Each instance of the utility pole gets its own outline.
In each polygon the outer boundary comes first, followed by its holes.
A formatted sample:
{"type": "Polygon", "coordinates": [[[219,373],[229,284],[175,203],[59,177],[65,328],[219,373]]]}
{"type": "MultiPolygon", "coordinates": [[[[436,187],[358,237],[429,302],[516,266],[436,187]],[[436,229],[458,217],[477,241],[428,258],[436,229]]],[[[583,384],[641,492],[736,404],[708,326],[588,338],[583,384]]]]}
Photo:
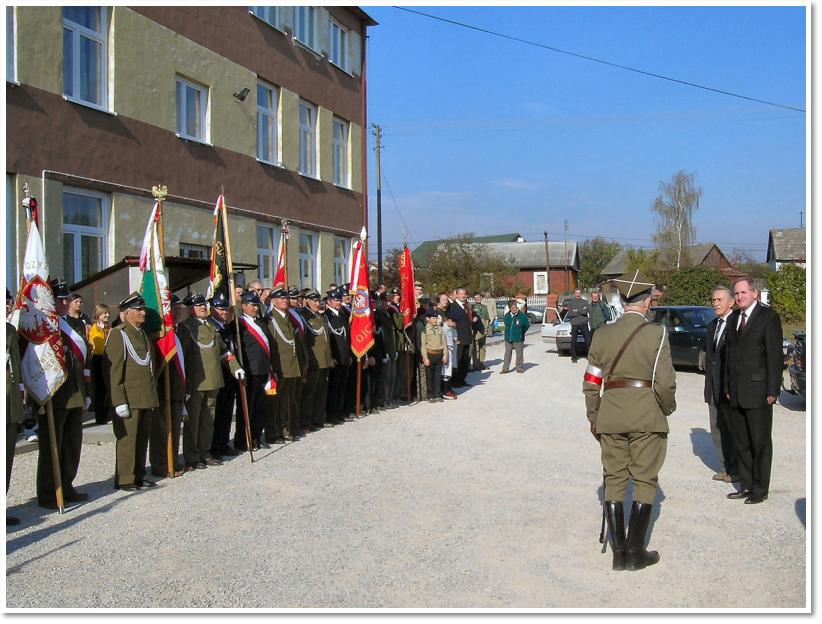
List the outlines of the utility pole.
{"type": "Polygon", "coordinates": [[[381,128],[378,124],[372,123],[376,140],[376,181],[377,203],[377,287],[382,284],[383,276],[382,245],[381,208],[381,128]]]}
{"type": "Polygon", "coordinates": [[[800,228],[804,228],[803,217],[803,211],[800,210],[799,212],[800,218],[800,228]]]}
{"type": "Polygon", "coordinates": [[[567,253],[567,240],[568,222],[566,218],[564,221],[564,253],[565,275],[565,291],[568,292],[569,288],[569,271],[567,253]]]}
{"type": "Polygon", "coordinates": [[[548,238],[547,231],[544,231],[545,262],[546,264],[546,295],[550,293],[550,268],[549,251],[548,238]]]}

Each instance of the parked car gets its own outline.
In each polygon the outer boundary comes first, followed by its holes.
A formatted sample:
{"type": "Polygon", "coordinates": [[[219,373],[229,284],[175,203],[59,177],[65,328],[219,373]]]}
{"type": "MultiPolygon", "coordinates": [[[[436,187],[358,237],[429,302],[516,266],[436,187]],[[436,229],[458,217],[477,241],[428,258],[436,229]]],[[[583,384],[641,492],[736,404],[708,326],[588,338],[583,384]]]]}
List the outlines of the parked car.
{"type": "Polygon", "coordinates": [[[791,393],[805,396],[806,390],[806,337],[804,331],[798,331],[793,333],[796,339],[794,343],[793,352],[793,363],[789,368],[789,373],[791,381],[791,393]]]}
{"type": "MultiPolygon", "coordinates": [[[[541,334],[543,342],[555,347],[559,355],[570,353],[571,337],[571,325],[569,320],[565,320],[566,313],[561,313],[555,308],[548,307],[544,312],[541,330],[541,334]]],[[[583,335],[579,334],[577,337],[577,347],[584,353],[586,350],[585,340],[583,335]]]]}
{"type": "Polygon", "coordinates": [[[711,307],[703,306],[660,306],[651,308],[651,318],[652,322],[660,323],[667,328],[672,360],[674,365],[692,367],[704,370],[704,349],[707,325],[717,316],[711,307]]]}
{"type": "MultiPolygon", "coordinates": [[[[525,310],[531,325],[536,325],[543,318],[544,312],[544,306],[537,304],[532,305],[526,305],[526,310],[525,310]]],[[[499,326],[502,327],[504,317],[508,310],[507,300],[498,300],[496,303],[496,311],[497,319],[499,319],[499,326]]],[[[498,332],[503,330],[494,330],[498,332]]]]}

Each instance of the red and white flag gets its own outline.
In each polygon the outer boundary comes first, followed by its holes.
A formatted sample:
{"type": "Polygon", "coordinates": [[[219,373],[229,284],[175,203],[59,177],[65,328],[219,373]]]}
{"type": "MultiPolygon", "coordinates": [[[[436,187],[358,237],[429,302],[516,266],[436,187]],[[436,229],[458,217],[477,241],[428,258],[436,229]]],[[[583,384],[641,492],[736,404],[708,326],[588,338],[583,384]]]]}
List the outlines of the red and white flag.
{"type": "Polygon", "coordinates": [[[49,271],[42,242],[36,222],[31,222],[24,260],[22,281],[15,307],[15,318],[19,335],[24,339],[21,361],[22,381],[28,393],[38,404],[43,405],[51,398],[67,377],[67,366],[60,331],[59,319],[56,313],[54,297],[49,281],[49,271]]]}
{"type": "Polygon", "coordinates": [[[363,227],[361,239],[354,244],[354,261],[352,268],[350,292],[353,297],[350,323],[351,329],[351,349],[356,358],[361,359],[374,343],[374,318],[370,307],[369,284],[369,277],[363,244],[366,234],[365,228],[363,227]]]}
{"type": "Polygon", "coordinates": [[[287,261],[286,254],[288,233],[285,227],[281,232],[280,237],[277,267],[272,286],[276,287],[280,285],[287,288],[287,272],[286,265],[287,261]]]}

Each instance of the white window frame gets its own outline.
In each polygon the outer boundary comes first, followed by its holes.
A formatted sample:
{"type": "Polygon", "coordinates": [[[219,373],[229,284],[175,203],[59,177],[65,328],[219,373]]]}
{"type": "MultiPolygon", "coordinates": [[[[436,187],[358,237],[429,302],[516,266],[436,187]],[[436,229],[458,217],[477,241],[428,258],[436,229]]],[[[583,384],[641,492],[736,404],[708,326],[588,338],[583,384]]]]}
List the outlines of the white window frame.
{"type": "Polygon", "coordinates": [[[317,155],[318,151],[317,142],[317,114],[318,112],[317,107],[301,99],[298,106],[299,124],[299,173],[305,176],[318,179],[318,170],[317,155]],[[312,123],[309,125],[303,125],[302,112],[303,108],[310,112],[312,123]],[[310,154],[303,150],[307,150],[307,146],[310,146],[310,154]],[[307,136],[310,140],[305,140],[307,136]]]}
{"type": "Polygon", "coordinates": [[[336,20],[333,18],[329,18],[329,61],[347,73],[349,72],[348,53],[348,45],[349,31],[336,20]]]}
{"type": "Polygon", "coordinates": [[[350,269],[349,265],[352,243],[351,239],[344,237],[340,237],[334,236],[334,246],[333,250],[334,258],[334,283],[340,285],[348,282],[350,278],[350,269]],[[339,242],[342,242],[344,246],[344,256],[337,255],[337,247],[339,242]]]}
{"type": "MultiPolygon", "coordinates": [[[[109,267],[108,236],[111,201],[109,194],[76,187],[63,186],[63,197],[67,194],[79,195],[101,200],[101,227],[86,226],[66,223],[64,217],[62,230],[63,236],[67,233],[74,235],[73,259],[74,263],[73,271],[74,283],[78,282],[86,278],[82,273],[81,244],[81,236],[101,238],[101,252],[100,271],[109,267]]],[[[64,276],[66,271],[64,266],[64,276]]]]}
{"type": "Polygon", "coordinates": [[[271,248],[265,248],[257,246],[258,279],[261,281],[268,279],[273,280],[276,274],[279,251],[280,230],[279,226],[266,225],[258,223],[256,227],[257,241],[259,241],[259,231],[262,229],[267,230],[266,235],[270,237],[271,243],[271,248]],[[270,275],[266,275],[263,271],[263,262],[267,262],[270,270],[270,275]]]}
{"type": "Polygon", "coordinates": [[[16,85],[20,85],[17,80],[16,55],[16,14],[14,6],[6,6],[6,19],[7,23],[6,28],[6,82],[16,85]]]}
{"type": "Polygon", "coordinates": [[[253,6],[249,7],[249,13],[258,19],[264,22],[274,28],[281,31],[278,25],[280,22],[280,7],[275,5],[270,5],[266,6],[253,6]]]}
{"type": "MultiPolygon", "coordinates": [[[[66,93],[66,84],[63,85],[63,96],[66,100],[84,105],[104,111],[110,112],[108,97],[108,18],[107,7],[93,7],[100,9],[100,16],[101,32],[94,31],[63,17],[62,22],[63,31],[69,30],[74,33],[72,54],[73,58],[72,69],[72,94],[66,93]],[[100,103],[82,99],[80,95],[80,83],[81,67],[80,42],[81,36],[101,44],[100,71],[98,78],[100,85],[100,103]]],[[[65,31],[62,36],[65,40],[65,31]]],[[[65,81],[65,68],[63,75],[65,81]]]]}
{"type": "Polygon", "coordinates": [[[281,153],[280,126],[279,120],[280,114],[280,95],[279,88],[258,80],[257,85],[257,93],[261,87],[271,92],[273,109],[261,105],[258,96],[257,103],[257,160],[264,163],[282,167],[281,153]],[[263,117],[267,118],[273,127],[273,150],[270,158],[266,155],[262,153],[263,137],[263,126],[262,121],[263,117]]]}
{"type": "Polygon", "coordinates": [[[535,271],[533,274],[533,292],[535,295],[548,294],[550,285],[548,281],[550,276],[547,271],[535,271]],[[541,275],[545,280],[545,289],[538,289],[538,280],[541,275]]]}
{"type": "Polygon", "coordinates": [[[349,137],[350,123],[342,118],[334,117],[332,124],[333,148],[332,162],[333,170],[333,183],[338,186],[349,189],[351,189],[349,159],[349,137]],[[340,135],[337,134],[341,128],[340,135]]]}
{"type": "Polygon", "coordinates": [[[314,233],[308,232],[299,232],[299,266],[300,288],[316,288],[315,284],[318,278],[317,271],[317,247],[316,243],[318,238],[314,233]],[[302,251],[302,239],[303,235],[307,237],[310,243],[311,252],[307,254],[302,251]],[[307,284],[305,267],[310,265],[311,273],[311,281],[307,284]]]}
{"type": "Polygon", "coordinates": [[[175,94],[176,136],[180,138],[210,145],[210,139],[209,114],[210,110],[209,101],[209,87],[194,82],[179,75],[175,76],[175,94]],[[184,104],[181,108],[178,101],[180,84],[183,88],[183,94],[186,94],[186,87],[190,87],[198,92],[201,98],[200,125],[203,131],[203,137],[193,136],[187,134],[186,129],[187,124],[186,109],[187,108],[184,104]],[[182,120],[176,112],[182,110],[182,120]]]}
{"type": "Polygon", "coordinates": [[[296,41],[298,41],[312,50],[316,51],[317,47],[317,8],[313,6],[294,6],[294,27],[293,36],[296,41]]]}

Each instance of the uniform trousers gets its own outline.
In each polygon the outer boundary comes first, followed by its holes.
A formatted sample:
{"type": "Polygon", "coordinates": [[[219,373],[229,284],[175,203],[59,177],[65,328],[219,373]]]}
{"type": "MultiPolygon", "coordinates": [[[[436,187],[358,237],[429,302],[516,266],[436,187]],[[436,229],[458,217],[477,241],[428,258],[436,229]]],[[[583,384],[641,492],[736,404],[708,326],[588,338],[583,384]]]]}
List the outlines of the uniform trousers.
{"type": "MultiPolygon", "coordinates": [[[[268,375],[249,375],[247,379],[246,395],[249,419],[251,429],[250,433],[252,441],[257,439],[261,436],[266,420],[266,415],[271,409],[268,396],[265,391],[265,385],[268,380],[268,375]]],[[[242,406],[238,404],[237,415],[237,423],[234,436],[234,449],[244,451],[248,450],[245,423],[242,406]]]]}
{"type": "Polygon", "coordinates": [[[106,385],[105,380],[105,370],[104,366],[105,356],[96,354],[92,356],[91,364],[93,395],[93,410],[95,414],[95,423],[102,424],[108,423],[110,419],[109,412],[111,407],[106,385]]]}
{"type": "MultiPolygon", "coordinates": [[[[168,475],[167,422],[164,406],[161,406],[152,414],[149,443],[149,462],[151,466],[151,471],[154,476],[162,477],[168,475]]],[[[179,400],[171,400],[172,439],[172,452],[176,469],[180,469],[179,460],[179,453],[181,436],[183,401],[179,400]]]]}
{"type": "Polygon", "coordinates": [[[505,345],[503,365],[502,370],[507,372],[509,369],[512,355],[512,351],[516,350],[516,367],[518,370],[523,368],[524,362],[524,342],[513,342],[505,341],[504,345],[505,345]]]}
{"type": "MultiPolygon", "coordinates": [[[[15,422],[13,423],[7,423],[6,436],[6,492],[8,492],[16,445],[17,436],[19,431],[20,423],[15,422]]],[[[8,402],[7,404],[7,411],[8,409],[8,402]]]]}
{"type": "MultiPolygon", "coordinates": [[[[229,446],[232,419],[234,414],[235,400],[239,402],[237,381],[232,377],[224,376],[224,387],[219,390],[217,395],[214,418],[214,433],[211,445],[212,456],[222,455],[229,446]]],[[[242,420],[241,407],[238,403],[237,410],[242,420]]]]}
{"type": "Polygon", "coordinates": [[[452,376],[452,386],[459,387],[465,384],[468,371],[470,364],[470,344],[457,344],[456,359],[454,363],[454,370],[452,376]]]}
{"type": "Polygon", "coordinates": [[[153,409],[137,409],[131,410],[131,417],[123,419],[115,414],[112,420],[112,424],[116,441],[116,460],[114,484],[115,488],[142,482],[146,474],[146,457],[150,434],[151,424],[157,410],[153,409]]]}
{"type": "Polygon", "coordinates": [[[737,453],[739,474],[744,489],[749,490],[753,496],[768,495],[773,451],[771,432],[773,419],[773,406],[762,408],[747,409],[731,406],[729,422],[737,453]]]}
{"type": "Polygon", "coordinates": [[[475,370],[483,369],[486,356],[486,346],[487,336],[485,332],[475,332],[471,350],[472,362],[472,368],[475,370]]]}
{"type": "Polygon", "coordinates": [[[194,465],[200,462],[204,462],[209,459],[214,430],[214,414],[218,389],[203,391],[193,390],[186,405],[188,416],[183,428],[183,454],[186,465],[194,465]]]}
{"type": "Polygon", "coordinates": [[[719,404],[709,402],[709,420],[710,430],[715,449],[720,457],[722,469],[726,474],[735,476],[739,474],[737,465],[736,450],[733,436],[729,423],[731,407],[727,401],[720,401],[719,404]]]}
{"type": "Polygon", "coordinates": [[[338,365],[329,369],[329,376],[326,406],[327,420],[330,422],[339,422],[344,420],[346,413],[344,405],[347,391],[351,367],[338,365]]]}
{"type": "Polygon", "coordinates": [[[379,401],[381,405],[386,403],[393,402],[394,396],[394,389],[398,375],[398,353],[389,354],[389,361],[382,364],[383,372],[380,386],[379,401]]]}
{"type": "MultiPolygon", "coordinates": [[[[72,484],[77,474],[79,465],[82,445],[82,408],[63,409],[54,407],[53,411],[57,451],[60,465],[60,476],[64,495],[73,492],[72,484]]],[[[38,502],[53,504],[56,500],[56,494],[50,445],[51,435],[44,407],[44,413],[38,416],[38,456],[36,486],[38,502]]]]}
{"type": "Polygon", "coordinates": [[[330,368],[321,368],[319,369],[311,369],[302,390],[300,411],[303,428],[314,427],[322,427],[326,421],[326,409],[330,368]]]}
{"type": "Polygon", "coordinates": [[[438,399],[443,397],[442,382],[443,352],[438,353],[428,353],[429,366],[425,366],[426,378],[429,399],[438,399]]]}
{"type": "MultiPolygon", "coordinates": [[[[291,437],[296,436],[300,429],[299,403],[302,380],[301,376],[291,378],[281,378],[278,382],[278,392],[275,405],[276,438],[285,435],[285,429],[291,437]]],[[[267,442],[273,441],[270,433],[266,431],[267,442]]]]}
{"type": "Polygon", "coordinates": [[[398,351],[397,372],[392,396],[394,400],[404,399],[410,401],[411,385],[411,376],[409,363],[412,362],[413,354],[408,351],[398,351]]]}
{"type": "Polygon", "coordinates": [[[601,456],[605,485],[604,500],[624,501],[629,480],[633,481],[633,501],[653,505],[658,483],[658,474],[664,462],[667,448],[667,433],[657,432],[627,432],[629,433],[600,434],[601,456]]]}

